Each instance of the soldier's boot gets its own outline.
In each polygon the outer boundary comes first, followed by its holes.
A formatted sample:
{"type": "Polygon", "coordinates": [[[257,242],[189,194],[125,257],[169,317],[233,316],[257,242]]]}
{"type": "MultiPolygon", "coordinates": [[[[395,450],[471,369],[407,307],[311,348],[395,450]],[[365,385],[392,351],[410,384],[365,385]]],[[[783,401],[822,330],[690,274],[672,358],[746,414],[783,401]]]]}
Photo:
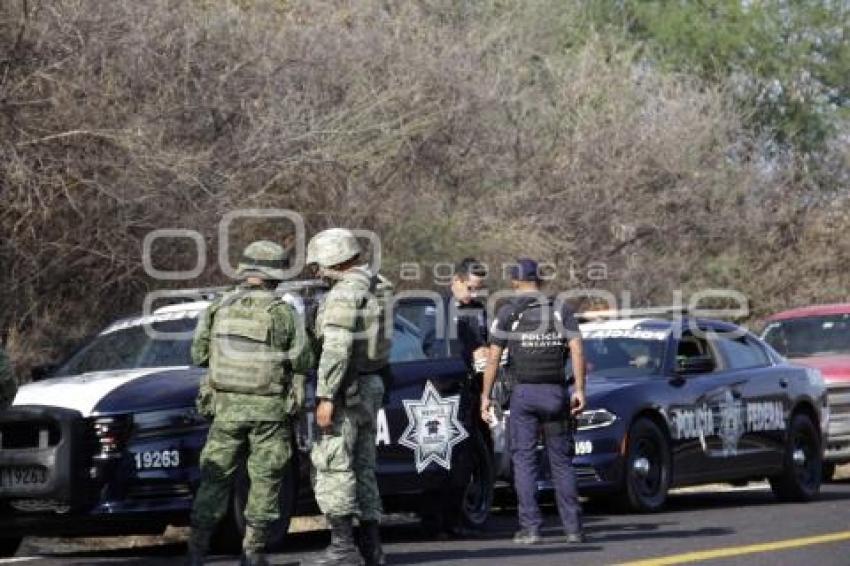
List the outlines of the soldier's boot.
{"type": "Polygon", "coordinates": [[[265,551],[268,538],[268,527],[265,525],[247,524],[245,534],[243,540],[243,551],[240,560],[240,566],[268,566],[269,564],[265,551]]]}
{"type": "Polygon", "coordinates": [[[352,516],[334,517],[329,515],[327,519],[331,528],[331,543],[322,554],[318,556],[314,563],[319,566],[363,566],[363,561],[354,543],[353,526],[352,516]]]}
{"type": "Polygon", "coordinates": [[[212,530],[207,528],[203,528],[192,526],[188,542],[188,549],[186,559],[187,566],[203,566],[208,552],[212,535],[212,530]]]}
{"type": "Polygon", "coordinates": [[[386,564],[386,561],[382,546],[380,535],[380,530],[378,521],[370,520],[360,520],[360,526],[359,549],[365,561],[365,566],[382,566],[386,564]]]}

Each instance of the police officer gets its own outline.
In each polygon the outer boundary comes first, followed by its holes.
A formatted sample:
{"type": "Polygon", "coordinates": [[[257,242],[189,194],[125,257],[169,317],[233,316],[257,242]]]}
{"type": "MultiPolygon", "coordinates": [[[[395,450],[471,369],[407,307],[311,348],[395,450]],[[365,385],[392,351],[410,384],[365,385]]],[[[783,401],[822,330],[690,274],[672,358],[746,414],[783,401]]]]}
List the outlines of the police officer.
{"type": "Polygon", "coordinates": [[[15,397],[17,390],[17,386],[13,372],[5,351],[0,344],[0,410],[5,409],[11,405],[15,397]]]}
{"type": "MultiPolygon", "coordinates": [[[[446,311],[452,324],[451,328],[460,350],[460,355],[467,367],[469,379],[464,385],[460,395],[461,409],[459,415],[465,427],[473,434],[481,433],[478,426],[479,404],[483,372],[488,355],[486,304],[479,298],[486,290],[487,269],[485,265],[473,257],[465,257],[456,265],[445,299],[446,311]]],[[[467,537],[475,534],[463,521],[464,494],[468,486],[468,479],[474,471],[474,461],[463,451],[455,451],[451,464],[452,473],[431,474],[425,485],[420,508],[423,531],[428,535],[443,539],[454,537],[467,537]]]]}
{"type": "Polygon", "coordinates": [[[320,307],[316,319],[316,336],[321,348],[317,372],[316,421],[321,433],[312,450],[311,459],[314,466],[314,491],[317,502],[331,529],[331,543],[315,563],[325,565],[362,564],[354,543],[352,530],[353,518],[358,515],[361,528],[360,550],[368,565],[385,563],[378,529],[382,508],[375,474],[377,415],[385,391],[378,366],[386,366],[389,356],[388,345],[379,353],[370,355],[371,346],[366,338],[367,322],[364,316],[369,301],[374,298],[375,276],[359,263],[362,250],[355,236],[349,230],[334,228],[318,233],[308,244],[307,263],[318,266],[320,276],[331,284],[331,288],[320,307]]]}
{"type": "Polygon", "coordinates": [[[276,296],[274,290],[283,278],[286,263],[284,249],[272,241],[257,241],[246,247],[237,272],[244,282],[211,304],[199,320],[192,346],[192,357],[195,364],[209,367],[205,400],[214,417],[200,461],[201,481],[192,510],[188,560],[190,565],[202,564],[216,525],[226,513],[234,474],[245,458],[250,482],[250,490],[245,510],[246,530],[243,542],[242,565],[266,565],[265,549],[271,524],[279,518],[279,495],[282,479],[293,449],[291,430],[292,414],[302,393],[293,388],[294,374],[306,372],[315,363],[312,346],[292,307],[276,296]]]}
{"type": "Polygon", "coordinates": [[[449,311],[452,315],[461,349],[461,355],[471,372],[482,373],[485,366],[488,352],[486,308],[478,295],[486,290],[487,271],[485,266],[475,258],[466,257],[457,266],[450,285],[451,297],[449,301],[449,311]]]}
{"type": "Polygon", "coordinates": [[[520,544],[538,544],[541,540],[542,515],[535,498],[539,467],[536,451],[538,432],[542,426],[549,458],[559,514],[569,543],[584,542],[581,513],[572,461],[573,434],[571,418],[585,408],[585,370],[581,338],[576,320],[568,307],[562,306],[555,310],[553,302],[542,294],[537,262],[529,259],[519,259],[512,270],[512,286],[516,293],[514,299],[500,308],[491,329],[491,345],[485,372],[481,404],[482,419],[490,420],[490,396],[502,350],[508,346],[511,353],[511,369],[515,382],[510,401],[510,438],[520,529],[514,536],[514,542],[520,544]],[[574,388],[570,397],[565,376],[565,365],[568,353],[572,360],[574,388]]]}

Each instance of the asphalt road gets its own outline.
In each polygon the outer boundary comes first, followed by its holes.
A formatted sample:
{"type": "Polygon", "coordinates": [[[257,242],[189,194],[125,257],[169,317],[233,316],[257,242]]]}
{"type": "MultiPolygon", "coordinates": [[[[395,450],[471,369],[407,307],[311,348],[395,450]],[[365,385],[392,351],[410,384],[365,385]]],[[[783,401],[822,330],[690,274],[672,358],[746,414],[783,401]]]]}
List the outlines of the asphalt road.
{"type": "MultiPolygon", "coordinates": [[[[540,566],[574,564],[628,564],[636,562],[646,566],[684,563],[772,565],[850,566],[850,478],[824,486],[820,500],[807,504],[778,504],[765,484],[752,484],[743,488],[711,487],[680,491],[671,496],[666,512],[650,515],[619,514],[589,505],[586,511],[587,544],[572,547],[558,541],[557,518],[552,508],[548,508],[545,544],[533,547],[517,547],[510,540],[517,523],[511,509],[498,510],[485,532],[476,538],[440,541],[428,540],[414,523],[390,526],[384,529],[388,564],[491,565],[495,564],[540,566]]],[[[18,557],[1,563],[81,565],[136,564],[175,565],[183,563],[184,543],[160,543],[145,547],[119,550],[53,551],[48,555],[18,557]]],[[[317,531],[291,535],[291,552],[272,556],[272,564],[312,564],[311,558],[327,544],[327,532],[317,531]]],[[[235,564],[233,557],[212,557],[211,564],[235,564]]],[[[30,543],[22,550],[38,547],[30,543]]]]}

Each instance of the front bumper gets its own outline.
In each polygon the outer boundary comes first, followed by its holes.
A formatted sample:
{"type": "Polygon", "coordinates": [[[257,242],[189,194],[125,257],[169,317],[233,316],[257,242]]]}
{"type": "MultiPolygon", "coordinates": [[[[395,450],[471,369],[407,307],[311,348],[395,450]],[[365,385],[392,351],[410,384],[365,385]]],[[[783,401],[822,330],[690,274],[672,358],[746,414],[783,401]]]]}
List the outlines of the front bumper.
{"type": "MultiPolygon", "coordinates": [[[[620,451],[622,435],[618,423],[608,427],[583,431],[577,431],[575,435],[575,455],[573,459],[573,466],[579,491],[584,495],[600,494],[616,491],[620,486],[622,481],[623,459],[620,451]]],[[[544,469],[544,477],[538,484],[539,489],[552,489],[550,468],[547,460],[544,469]]],[[[546,450],[542,448],[544,455],[546,450]]]]}
{"type": "Polygon", "coordinates": [[[78,412],[52,407],[17,406],[0,415],[0,430],[3,448],[0,452],[0,468],[37,468],[45,471],[47,479],[44,483],[0,489],[0,532],[25,535],[34,533],[67,534],[106,534],[114,532],[156,532],[168,524],[182,524],[188,520],[194,490],[199,480],[198,455],[206,437],[206,426],[193,423],[147,432],[135,425],[133,434],[115,451],[104,457],[103,446],[90,419],[84,419],[78,412]],[[180,468],[137,470],[133,454],[158,449],[178,450],[184,456],[180,468]]]}
{"type": "Polygon", "coordinates": [[[8,506],[29,508],[38,507],[37,501],[47,507],[54,507],[69,510],[86,504],[91,499],[91,492],[79,487],[87,483],[89,471],[91,436],[81,415],[76,411],[53,407],[22,406],[9,409],[0,415],[0,469],[38,469],[44,474],[45,482],[0,486],[0,502],[8,506]]]}
{"type": "MultiPolygon", "coordinates": [[[[574,436],[574,448],[573,467],[579,491],[584,495],[608,493],[618,490],[622,483],[623,469],[622,442],[626,432],[624,424],[618,421],[606,427],[577,431],[574,436]]],[[[499,425],[500,431],[504,438],[500,445],[504,451],[497,459],[498,477],[503,480],[512,481],[509,447],[510,443],[509,426],[510,412],[506,411],[504,421],[499,425]]],[[[538,492],[547,492],[554,489],[551,471],[545,446],[542,441],[537,447],[541,463],[541,473],[537,483],[538,492]]]]}
{"type": "Polygon", "coordinates": [[[841,463],[850,462],[850,382],[829,383],[827,392],[829,409],[828,432],[824,457],[827,462],[841,463]]]}

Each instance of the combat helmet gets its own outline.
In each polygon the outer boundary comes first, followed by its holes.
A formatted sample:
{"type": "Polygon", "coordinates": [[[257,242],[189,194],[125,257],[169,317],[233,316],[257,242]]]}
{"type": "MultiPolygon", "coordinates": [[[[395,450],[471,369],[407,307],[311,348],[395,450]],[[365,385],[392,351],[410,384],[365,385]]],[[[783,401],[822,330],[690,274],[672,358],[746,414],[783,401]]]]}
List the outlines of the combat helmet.
{"type": "Polygon", "coordinates": [[[284,271],[288,265],[285,251],[282,246],[274,242],[266,240],[252,242],[246,247],[238,265],[237,272],[238,276],[243,279],[250,276],[257,277],[268,280],[275,280],[280,281],[285,279],[284,271]]]}
{"type": "Polygon", "coordinates": [[[362,249],[355,235],[349,230],[341,228],[333,228],[322,231],[316,235],[308,242],[306,264],[317,264],[324,269],[339,265],[361,254],[362,249]]]}

